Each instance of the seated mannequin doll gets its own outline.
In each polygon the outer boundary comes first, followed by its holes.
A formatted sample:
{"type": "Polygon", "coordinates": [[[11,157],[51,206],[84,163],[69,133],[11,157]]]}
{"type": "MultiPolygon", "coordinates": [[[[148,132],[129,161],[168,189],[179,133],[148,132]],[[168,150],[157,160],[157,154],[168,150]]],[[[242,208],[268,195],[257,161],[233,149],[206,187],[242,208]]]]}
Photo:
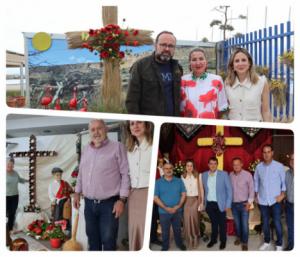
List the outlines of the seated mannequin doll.
{"type": "Polygon", "coordinates": [[[49,197],[51,201],[51,212],[52,220],[53,222],[57,221],[66,220],[67,224],[67,229],[70,233],[71,229],[71,202],[70,195],[73,191],[72,187],[66,182],[67,181],[62,180],[62,176],[63,170],[59,168],[56,167],[52,169],[52,173],[54,180],[49,184],[48,193],[49,197]]]}

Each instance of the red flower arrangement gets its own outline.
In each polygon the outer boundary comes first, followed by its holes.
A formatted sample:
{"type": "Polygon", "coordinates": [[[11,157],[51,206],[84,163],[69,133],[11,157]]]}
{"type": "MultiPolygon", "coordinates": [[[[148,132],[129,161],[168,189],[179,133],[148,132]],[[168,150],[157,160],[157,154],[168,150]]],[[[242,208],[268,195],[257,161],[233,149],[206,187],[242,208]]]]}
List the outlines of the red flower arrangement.
{"type": "Polygon", "coordinates": [[[64,231],[66,228],[66,220],[54,222],[56,223],[54,224],[45,222],[44,220],[35,220],[27,226],[28,232],[27,230],[27,235],[33,236],[37,239],[48,240],[48,239],[53,237],[55,233],[61,235],[58,237],[63,238],[65,237],[64,231]]]}
{"type": "Polygon", "coordinates": [[[112,24],[107,24],[104,28],[98,29],[90,29],[88,33],[83,33],[82,38],[83,42],[82,47],[88,49],[92,52],[97,51],[101,59],[117,59],[121,60],[125,57],[125,53],[122,51],[120,51],[120,46],[125,45],[130,46],[128,45],[137,46],[139,41],[133,40],[129,40],[133,37],[137,36],[139,33],[139,31],[134,29],[126,30],[122,30],[118,25],[112,24]]]}
{"type": "Polygon", "coordinates": [[[213,137],[213,142],[212,149],[214,153],[218,156],[222,155],[224,152],[226,147],[225,143],[225,139],[223,135],[222,137],[219,132],[218,134],[213,137]]]}
{"type": "Polygon", "coordinates": [[[79,168],[77,165],[73,171],[72,171],[71,175],[71,179],[70,183],[72,187],[75,187],[76,185],[77,179],[79,172],[79,168]]]}

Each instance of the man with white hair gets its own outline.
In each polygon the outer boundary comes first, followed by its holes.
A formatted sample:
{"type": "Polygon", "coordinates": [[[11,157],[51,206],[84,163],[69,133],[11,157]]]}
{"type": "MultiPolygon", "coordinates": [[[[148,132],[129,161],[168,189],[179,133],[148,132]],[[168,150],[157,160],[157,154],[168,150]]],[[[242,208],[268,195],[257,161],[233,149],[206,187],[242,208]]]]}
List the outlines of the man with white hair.
{"type": "Polygon", "coordinates": [[[84,149],[81,156],[79,171],[74,197],[74,207],[78,210],[80,203],[80,194],[84,196],[85,206],[84,211],[89,250],[93,251],[100,250],[116,250],[116,244],[118,232],[118,226],[119,218],[123,212],[124,208],[129,192],[130,182],[128,172],[128,167],[127,154],[124,145],[118,142],[111,141],[107,137],[107,127],[103,120],[91,120],[89,124],[89,129],[91,141],[84,149]]]}

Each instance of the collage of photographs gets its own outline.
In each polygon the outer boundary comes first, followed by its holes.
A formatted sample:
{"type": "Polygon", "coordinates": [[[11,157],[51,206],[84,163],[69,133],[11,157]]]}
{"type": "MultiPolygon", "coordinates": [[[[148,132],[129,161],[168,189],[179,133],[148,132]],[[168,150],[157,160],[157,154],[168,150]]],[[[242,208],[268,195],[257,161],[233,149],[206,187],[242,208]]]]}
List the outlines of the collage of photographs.
{"type": "Polygon", "coordinates": [[[284,5],[240,5],[236,0],[221,4],[216,0],[209,3],[193,0],[175,3],[154,0],[148,3],[115,0],[76,2],[54,0],[46,4],[36,0],[18,1],[12,0],[4,5],[7,31],[5,69],[6,90],[1,104],[4,111],[2,120],[6,146],[1,158],[6,160],[6,186],[0,187],[7,194],[2,206],[3,213],[1,229],[3,236],[1,252],[9,256],[16,256],[18,251],[47,251],[48,257],[63,251],[106,251],[128,256],[147,254],[155,256],[161,251],[185,251],[190,254],[214,251],[228,256],[235,251],[263,251],[269,255],[278,250],[296,254],[294,215],[294,154],[296,143],[294,134],[297,130],[296,105],[294,82],[294,33],[296,9],[289,1],[284,5]]]}

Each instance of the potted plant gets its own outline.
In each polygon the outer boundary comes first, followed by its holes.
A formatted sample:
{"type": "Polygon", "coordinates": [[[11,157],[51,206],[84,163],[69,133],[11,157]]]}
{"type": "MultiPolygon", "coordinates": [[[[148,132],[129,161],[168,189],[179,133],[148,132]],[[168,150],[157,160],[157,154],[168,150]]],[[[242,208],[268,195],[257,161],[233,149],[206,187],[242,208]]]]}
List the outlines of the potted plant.
{"type": "Polygon", "coordinates": [[[65,238],[65,234],[62,229],[61,226],[57,225],[55,225],[51,231],[50,229],[47,233],[49,237],[51,247],[53,248],[57,248],[61,247],[61,245],[65,238]]]}

